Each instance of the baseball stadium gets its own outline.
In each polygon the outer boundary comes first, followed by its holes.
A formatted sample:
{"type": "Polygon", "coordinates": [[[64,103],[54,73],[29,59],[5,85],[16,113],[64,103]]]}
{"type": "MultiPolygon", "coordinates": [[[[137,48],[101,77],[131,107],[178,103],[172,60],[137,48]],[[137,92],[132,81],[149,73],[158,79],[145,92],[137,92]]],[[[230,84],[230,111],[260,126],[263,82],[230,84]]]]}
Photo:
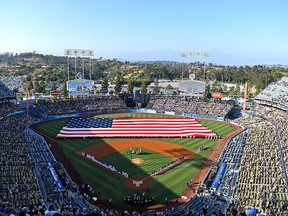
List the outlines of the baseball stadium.
{"type": "Polygon", "coordinates": [[[152,96],[146,106],[140,109],[128,107],[120,96],[108,95],[92,95],[55,100],[40,101],[37,105],[21,110],[15,99],[5,84],[1,83],[1,93],[3,97],[1,101],[1,191],[1,200],[18,208],[26,206],[32,209],[37,206],[39,212],[57,207],[62,211],[80,209],[96,215],[228,215],[243,211],[273,212],[277,215],[287,215],[287,177],[286,172],[287,160],[287,105],[283,91],[287,91],[287,77],[270,85],[256,97],[257,104],[252,111],[243,112],[241,117],[234,119],[228,118],[234,108],[230,104],[212,101],[205,102],[198,99],[188,98],[184,99],[178,96],[152,96]],[[272,94],[276,97],[266,96],[272,94]]]}

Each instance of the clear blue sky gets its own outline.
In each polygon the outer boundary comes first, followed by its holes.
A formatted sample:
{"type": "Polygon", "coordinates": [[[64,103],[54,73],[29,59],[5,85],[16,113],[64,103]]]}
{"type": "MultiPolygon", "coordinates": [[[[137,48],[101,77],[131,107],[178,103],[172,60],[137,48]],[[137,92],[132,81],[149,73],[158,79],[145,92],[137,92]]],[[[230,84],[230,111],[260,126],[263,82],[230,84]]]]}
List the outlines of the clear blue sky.
{"type": "Polygon", "coordinates": [[[166,52],[197,51],[208,51],[212,54],[227,57],[227,65],[230,56],[257,59],[273,59],[284,61],[288,58],[288,17],[287,13],[288,5],[288,0],[171,0],[0,0],[0,52],[32,52],[62,55],[65,48],[90,49],[95,50],[95,58],[106,54],[125,57],[125,53],[132,53],[156,51],[162,51],[164,61],[166,52]]]}

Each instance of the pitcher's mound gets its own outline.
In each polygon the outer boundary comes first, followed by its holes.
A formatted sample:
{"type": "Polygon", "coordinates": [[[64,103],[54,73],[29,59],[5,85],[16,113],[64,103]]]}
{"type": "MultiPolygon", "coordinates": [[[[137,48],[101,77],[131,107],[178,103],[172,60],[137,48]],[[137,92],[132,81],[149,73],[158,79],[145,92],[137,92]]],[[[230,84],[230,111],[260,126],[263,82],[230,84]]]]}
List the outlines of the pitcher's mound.
{"type": "Polygon", "coordinates": [[[135,164],[140,164],[144,163],[144,160],[140,158],[135,158],[130,161],[135,164]]]}

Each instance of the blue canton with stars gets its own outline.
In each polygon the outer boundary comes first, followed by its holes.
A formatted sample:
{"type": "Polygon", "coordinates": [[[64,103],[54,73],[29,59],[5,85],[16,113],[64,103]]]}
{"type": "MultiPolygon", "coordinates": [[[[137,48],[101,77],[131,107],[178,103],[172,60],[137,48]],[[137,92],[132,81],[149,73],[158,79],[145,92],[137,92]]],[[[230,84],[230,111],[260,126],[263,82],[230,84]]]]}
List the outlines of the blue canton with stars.
{"type": "Polygon", "coordinates": [[[66,127],[71,128],[112,128],[113,118],[73,118],[71,119],[70,119],[66,126],[66,127]]]}

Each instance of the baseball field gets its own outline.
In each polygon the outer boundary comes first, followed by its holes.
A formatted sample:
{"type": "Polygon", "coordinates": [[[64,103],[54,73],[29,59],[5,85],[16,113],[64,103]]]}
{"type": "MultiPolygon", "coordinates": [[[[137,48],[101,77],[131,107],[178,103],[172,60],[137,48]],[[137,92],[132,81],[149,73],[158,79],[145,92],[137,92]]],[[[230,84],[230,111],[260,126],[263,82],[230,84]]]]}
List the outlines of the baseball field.
{"type": "MultiPolygon", "coordinates": [[[[54,139],[57,134],[60,130],[68,121],[68,119],[62,120],[48,121],[37,125],[37,130],[54,140],[61,148],[65,155],[72,164],[84,181],[92,187],[95,196],[100,200],[105,200],[117,205],[128,205],[123,197],[136,195],[153,197],[153,201],[146,205],[153,205],[162,204],[170,200],[174,200],[178,197],[181,197],[186,189],[189,182],[201,167],[214,146],[219,140],[215,139],[193,138],[139,138],[135,139],[129,138],[113,138],[106,139],[94,138],[54,139]],[[92,156],[96,159],[117,169],[129,174],[129,179],[110,170],[96,163],[92,160],[86,157],[88,155],[92,156]],[[154,171],[166,166],[181,157],[185,159],[168,170],[157,175],[150,175],[154,171]]],[[[215,121],[203,120],[197,120],[206,127],[212,130],[222,137],[232,133],[235,129],[230,124],[215,121]]],[[[173,116],[138,113],[122,113],[124,114],[102,115],[96,117],[159,118],[173,118],[173,116]]]]}

